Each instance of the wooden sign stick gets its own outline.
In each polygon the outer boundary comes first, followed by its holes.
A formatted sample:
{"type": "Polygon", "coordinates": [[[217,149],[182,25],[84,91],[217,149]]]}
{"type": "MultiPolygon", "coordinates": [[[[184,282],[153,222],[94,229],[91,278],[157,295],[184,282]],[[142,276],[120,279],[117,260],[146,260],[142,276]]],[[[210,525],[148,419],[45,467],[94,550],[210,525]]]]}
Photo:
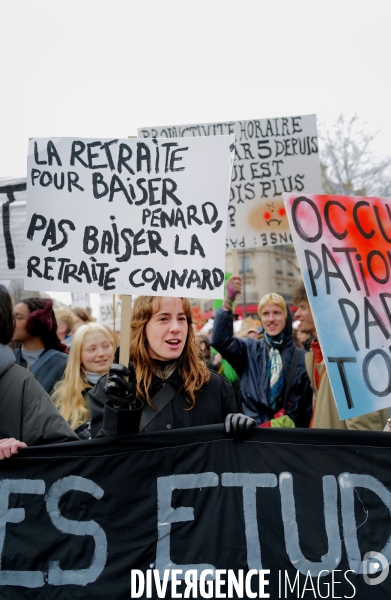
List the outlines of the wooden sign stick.
{"type": "Polygon", "coordinates": [[[122,295],[121,317],[120,340],[120,352],[119,363],[127,367],[128,367],[130,355],[130,329],[132,301],[132,295],[122,295]]]}
{"type": "MultiPolygon", "coordinates": [[[[128,367],[129,363],[130,353],[130,329],[132,301],[132,295],[122,295],[121,314],[120,339],[120,350],[119,363],[127,367],[128,367]]],[[[137,136],[127,136],[130,138],[137,138],[137,136]]]]}
{"type": "Polygon", "coordinates": [[[114,343],[116,343],[116,296],[114,293],[112,296],[112,301],[113,323],[113,335],[114,343]]]}

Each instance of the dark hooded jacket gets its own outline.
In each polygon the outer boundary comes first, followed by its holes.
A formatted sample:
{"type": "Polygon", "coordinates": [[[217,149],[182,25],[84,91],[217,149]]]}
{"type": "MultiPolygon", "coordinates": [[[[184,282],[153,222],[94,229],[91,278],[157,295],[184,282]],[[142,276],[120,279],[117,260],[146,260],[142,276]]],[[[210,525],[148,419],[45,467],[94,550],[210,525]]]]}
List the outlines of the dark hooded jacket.
{"type": "Polygon", "coordinates": [[[78,441],[78,437],[62,417],[49,396],[28,370],[15,364],[15,356],[8,346],[0,344],[0,438],[14,438],[24,442],[29,446],[34,445],[40,445],[70,441],[78,441]]]}
{"type": "Polygon", "coordinates": [[[216,312],[213,330],[211,344],[232,366],[237,372],[241,378],[240,388],[243,413],[253,418],[260,424],[270,420],[278,410],[285,408],[285,412],[294,422],[297,427],[308,427],[312,411],[312,392],[304,361],[305,350],[301,350],[292,387],[291,388],[285,406],[283,400],[295,346],[292,335],[292,318],[288,310],[287,320],[284,330],[284,340],[280,351],[283,367],[284,388],[282,394],[282,404],[272,411],[270,404],[270,381],[268,369],[268,362],[270,347],[267,343],[265,338],[258,340],[247,338],[240,339],[234,336],[232,312],[221,308],[216,312]]]}

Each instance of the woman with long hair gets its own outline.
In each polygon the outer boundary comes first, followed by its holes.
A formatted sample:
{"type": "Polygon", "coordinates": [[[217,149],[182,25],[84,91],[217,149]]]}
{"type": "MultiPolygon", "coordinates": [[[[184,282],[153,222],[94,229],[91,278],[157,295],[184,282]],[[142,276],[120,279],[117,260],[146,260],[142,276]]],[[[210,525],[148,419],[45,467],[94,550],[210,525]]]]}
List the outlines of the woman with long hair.
{"type": "Polygon", "coordinates": [[[134,303],[131,319],[130,363],[129,368],[113,364],[106,382],[100,380],[98,384],[90,393],[92,416],[92,438],[98,434],[111,437],[133,433],[144,433],[226,422],[226,430],[241,437],[247,434],[255,422],[237,413],[232,386],[217,374],[208,370],[200,358],[192,322],[191,303],[186,298],[139,296],[134,303]]]}
{"type": "Polygon", "coordinates": [[[62,344],[57,335],[57,323],[53,308],[53,300],[46,298],[28,298],[20,301],[14,308],[15,321],[16,325],[12,341],[21,343],[14,352],[17,364],[30,370],[38,381],[47,392],[51,394],[55,385],[62,377],[65,370],[68,355],[66,346],[62,344]]]}
{"type": "Polygon", "coordinates": [[[97,323],[89,323],[78,328],[74,335],[67,365],[63,379],[56,384],[52,398],[60,413],[82,440],[90,437],[90,409],[88,395],[88,390],[92,388],[103,375],[107,374],[113,361],[114,351],[114,343],[110,331],[97,323]]]}

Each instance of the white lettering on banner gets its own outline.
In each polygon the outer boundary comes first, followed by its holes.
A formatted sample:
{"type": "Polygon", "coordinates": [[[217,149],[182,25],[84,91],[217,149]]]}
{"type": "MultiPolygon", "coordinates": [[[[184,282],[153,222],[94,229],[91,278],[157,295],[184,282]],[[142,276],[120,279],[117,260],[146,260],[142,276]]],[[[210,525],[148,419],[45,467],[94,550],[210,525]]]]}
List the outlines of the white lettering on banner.
{"type": "MultiPolygon", "coordinates": [[[[96,580],[105,567],[107,556],[107,539],[103,530],[95,521],[80,521],[67,519],[61,515],[58,506],[61,499],[66,493],[73,490],[89,494],[98,500],[102,498],[104,494],[103,490],[96,484],[90,480],[77,476],[71,476],[60,479],[51,486],[46,496],[46,508],[53,525],[63,533],[80,536],[93,536],[95,543],[94,555],[90,566],[86,569],[72,570],[62,570],[59,566],[58,560],[49,562],[48,577],[48,583],[57,586],[72,584],[84,586],[96,580]]],[[[25,519],[25,508],[8,508],[10,494],[45,494],[45,484],[44,480],[10,479],[5,479],[0,482],[0,585],[15,585],[30,588],[42,587],[45,583],[44,574],[39,571],[2,571],[1,566],[1,559],[5,541],[6,523],[22,523],[25,519]]]]}
{"type": "Polygon", "coordinates": [[[67,519],[60,514],[59,503],[63,495],[72,490],[83,492],[91,495],[98,500],[102,498],[104,494],[103,490],[95,483],[85,478],[77,476],[70,476],[59,480],[52,485],[46,496],[47,511],[54,526],[63,533],[81,536],[93,536],[95,544],[95,548],[92,562],[88,568],[75,570],[61,570],[58,561],[49,562],[48,583],[57,586],[71,584],[84,586],[96,580],[105,567],[107,556],[107,540],[105,532],[95,521],[80,521],[67,519]]]}
{"type": "MultiPolygon", "coordinates": [[[[380,482],[370,475],[342,473],[338,479],[341,501],[343,541],[339,530],[338,495],[337,479],[330,475],[323,476],[324,524],[328,542],[328,552],[316,563],[305,558],[300,547],[292,473],[284,472],[279,475],[279,488],[286,553],[294,567],[305,576],[321,578],[337,571],[342,558],[342,540],[345,545],[350,570],[365,574],[366,563],[360,558],[368,549],[360,549],[358,545],[356,519],[354,509],[354,496],[356,488],[368,489],[379,498],[389,511],[391,520],[391,492],[380,482]]],[[[220,581],[222,571],[216,570],[214,565],[202,564],[175,565],[170,557],[171,523],[195,521],[193,506],[171,507],[173,490],[198,489],[216,487],[220,484],[218,474],[211,472],[195,474],[183,474],[157,478],[157,515],[158,525],[156,553],[156,567],[153,571],[156,588],[164,594],[172,572],[176,580],[185,580],[187,586],[193,587],[196,581],[203,582],[205,593],[209,593],[208,581],[220,581]],[[157,584],[159,577],[163,584],[157,584]]],[[[66,493],[73,490],[89,494],[98,500],[102,499],[104,492],[96,483],[83,477],[71,476],[57,480],[50,488],[46,496],[46,509],[53,524],[60,532],[71,535],[94,537],[95,548],[90,567],[83,569],[60,569],[58,561],[48,561],[48,585],[60,586],[72,584],[83,586],[95,581],[105,568],[107,557],[107,540],[105,532],[95,521],[78,521],[63,517],[59,511],[59,502],[66,493]]],[[[260,543],[256,513],[256,497],[261,489],[277,487],[276,474],[224,473],[220,476],[222,488],[243,487],[244,532],[246,540],[248,574],[257,574],[262,572],[260,543]]],[[[6,523],[22,523],[26,517],[24,508],[9,508],[10,494],[42,495],[46,492],[44,480],[5,479],[0,482],[0,560],[7,542],[6,523]]],[[[10,571],[0,569],[0,585],[16,585],[28,588],[42,587],[45,583],[44,574],[39,571],[10,571]]],[[[388,568],[391,561],[391,537],[378,555],[382,557],[382,569],[388,568]]],[[[145,585],[145,574],[135,569],[132,573],[132,588],[139,589],[145,585]]],[[[148,586],[152,585],[152,570],[147,577],[148,586]]],[[[237,583],[243,587],[243,577],[237,583]]],[[[228,585],[236,585],[228,578],[228,585]]]]}
{"type": "Polygon", "coordinates": [[[171,505],[171,498],[173,490],[178,489],[187,489],[211,487],[217,486],[219,482],[218,477],[215,473],[201,473],[203,474],[178,475],[174,475],[158,478],[157,482],[158,498],[158,538],[156,554],[156,567],[159,571],[162,579],[165,570],[173,568],[182,570],[196,570],[199,578],[202,571],[210,570],[210,578],[214,578],[215,567],[207,564],[181,565],[176,565],[171,561],[170,554],[170,539],[171,523],[194,520],[194,511],[192,507],[182,507],[174,509],[171,505]]]}
{"type": "MultiPolygon", "coordinates": [[[[39,494],[43,495],[45,492],[45,483],[43,480],[13,479],[5,479],[0,482],[0,562],[4,546],[7,523],[22,523],[25,519],[25,508],[8,508],[10,494],[39,494]]],[[[16,585],[29,588],[36,588],[44,585],[44,577],[42,572],[38,571],[15,571],[1,570],[1,563],[0,565],[0,585],[16,585]]]]}
{"type": "Polygon", "coordinates": [[[247,561],[250,569],[262,569],[261,556],[261,551],[258,533],[258,524],[256,508],[256,494],[257,488],[273,487],[277,487],[277,477],[273,474],[257,474],[225,473],[222,476],[222,485],[228,487],[241,487],[243,491],[243,505],[245,525],[247,550],[247,561]]]}

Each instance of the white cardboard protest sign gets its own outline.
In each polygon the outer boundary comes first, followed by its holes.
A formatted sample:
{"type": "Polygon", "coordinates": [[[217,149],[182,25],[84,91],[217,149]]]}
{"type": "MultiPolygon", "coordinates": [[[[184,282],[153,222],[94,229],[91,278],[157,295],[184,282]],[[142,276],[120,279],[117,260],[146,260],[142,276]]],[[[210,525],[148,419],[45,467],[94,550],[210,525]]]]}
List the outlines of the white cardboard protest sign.
{"type": "Polygon", "coordinates": [[[235,160],[233,170],[230,195],[227,237],[227,248],[238,249],[288,244],[292,242],[282,196],[284,192],[297,192],[322,193],[321,173],[318,151],[316,115],[301,116],[241,121],[219,122],[206,124],[154,127],[145,127],[138,129],[138,136],[143,139],[153,137],[162,138],[198,136],[216,136],[235,133],[236,137],[235,160]]]}
{"type": "MultiPolygon", "coordinates": [[[[113,301],[109,302],[101,302],[99,307],[99,311],[98,322],[102,325],[107,327],[111,329],[114,329],[113,301]]],[[[120,299],[116,298],[115,301],[115,330],[119,331],[121,324],[121,311],[122,303],[120,299]]]]}
{"type": "Polygon", "coordinates": [[[391,273],[390,232],[391,199],[345,196],[311,195],[284,195],[294,242],[323,355],[340,418],[346,419],[386,408],[391,406],[391,304],[390,281],[391,273]]]}
{"type": "Polygon", "coordinates": [[[24,275],[24,255],[25,233],[26,205],[26,178],[0,178],[0,202],[1,206],[0,215],[0,279],[10,280],[13,279],[22,279],[24,275]]]}
{"type": "Polygon", "coordinates": [[[28,155],[25,289],[128,294],[143,294],[215,298],[223,296],[226,226],[229,189],[234,153],[234,135],[228,136],[165,140],[52,138],[30,140],[28,155]]]}
{"type": "Polygon", "coordinates": [[[90,307],[90,299],[89,294],[81,293],[72,293],[71,296],[71,302],[72,308],[75,307],[79,307],[85,309],[90,307]]]}

